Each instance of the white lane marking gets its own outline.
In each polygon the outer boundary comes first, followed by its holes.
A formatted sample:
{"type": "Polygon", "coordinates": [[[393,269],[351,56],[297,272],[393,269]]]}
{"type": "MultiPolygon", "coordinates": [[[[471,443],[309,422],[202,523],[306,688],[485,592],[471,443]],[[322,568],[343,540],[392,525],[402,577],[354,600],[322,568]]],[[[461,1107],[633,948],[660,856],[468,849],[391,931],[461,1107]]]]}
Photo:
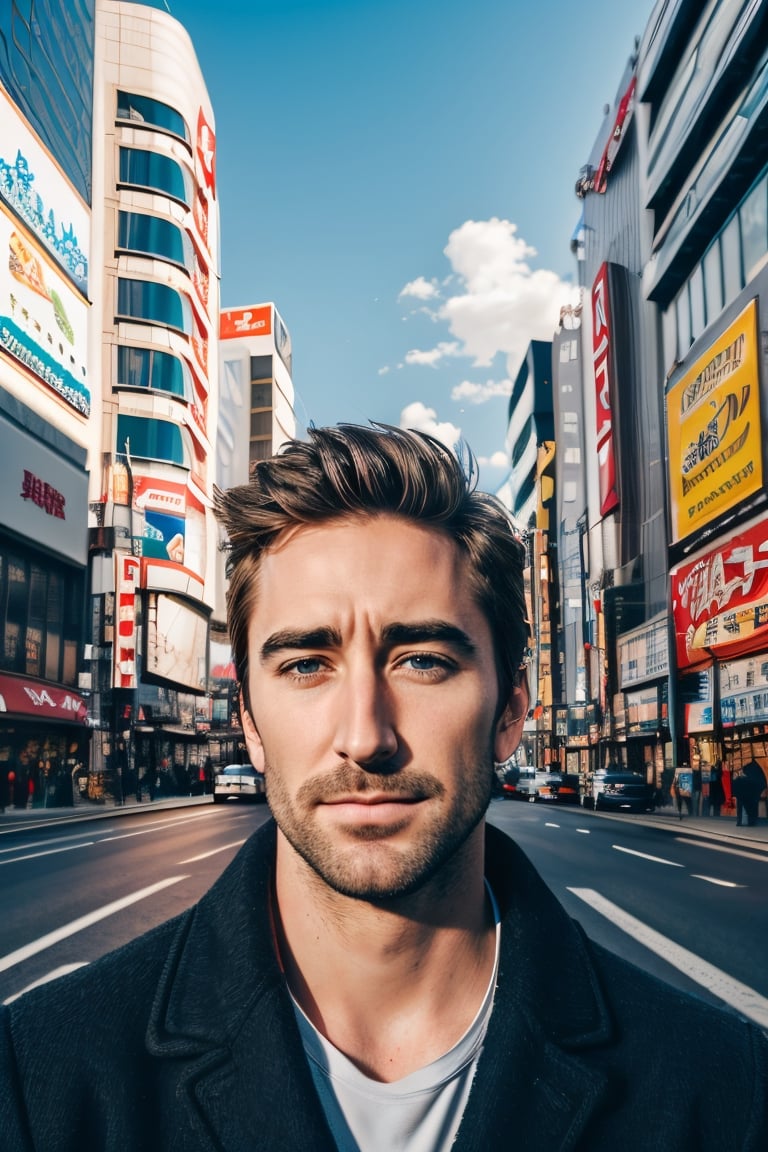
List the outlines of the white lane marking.
{"type": "MultiPolygon", "coordinates": [[[[94,835],[93,829],[88,829],[88,831],[82,832],[76,835],[69,836],[30,842],[19,845],[9,848],[4,848],[0,849],[0,855],[4,855],[21,851],[27,851],[31,849],[67,843],[71,841],[80,840],[84,837],[94,835]]],[[[108,831],[112,831],[112,829],[105,829],[104,832],[108,831]]]]}
{"type": "Polygon", "coordinates": [[[682,868],[683,864],[675,862],[669,860],[614,844],[612,848],[618,851],[638,857],[653,862],[657,862],[664,865],[682,868]]]}
{"type": "Polygon", "coordinates": [[[581,828],[577,828],[576,830],[578,834],[579,833],[588,835],[590,834],[590,830],[581,828]]]}
{"type": "Polygon", "coordinates": [[[200,819],[200,817],[187,818],[187,816],[173,820],[168,820],[155,823],[148,827],[131,832],[105,837],[100,837],[97,843],[105,843],[138,836],[157,831],[164,831],[170,827],[189,823],[191,819],[200,819]]]}
{"type": "Polygon", "coordinates": [[[0,861],[0,866],[6,865],[51,855],[93,845],[94,841],[86,841],[79,844],[68,845],[56,848],[15,857],[0,861]]]}
{"type": "Polygon", "coordinates": [[[3,1005],[8,1005],[29,991],[87,965],[87,961],[82,961],[63,965],[46,974],[3,1001],[3,1005]]]}
{"type": "Polygon", "coordinates": [[[746,886],[740,884],[700,874],[690,874],[693,878],[697,878],[719,886],[730,888],[742,888],[746,886]]]}
{"type": "Polygon", "coordinates": [[[569,888],[568,890],[637,941],[685,974],[690,979],[706,988],[713,994],[764,1028],[768,1027],[768,1000],[754,990],[653,929],[595,891],[587,888],[569,888]]]}
{"type": "Polygon", "coordinates": [[[111,915],[116,913],[133,904],[189,877],[186,876],[174,876],[166,879],[112,902],[81,917],[0,958],[0,973],[111,915]]]}
{"type": "Polygon", "coordinates": [[[697,840],[684,836],[679,836],[674,838],[681,844],[706,848],[718,852],[729,854],[763,862],[768,863],[768,853],[755,852],[734,848],[726,845],[716,844],[703,840],[697,840]]]}
{"type": "Polygon", "coordinates": [[[178,862],[179,866],[181,866],[200,861],[226,850],[239,847],[247,841],[244,837],[243,839],[236,841],[178,862]]]}
{"type": "Polygon", "coordinates": [[[545,827],[560,828],[560,825],[556,823],[550,822],[545,822],[545,827]]]}

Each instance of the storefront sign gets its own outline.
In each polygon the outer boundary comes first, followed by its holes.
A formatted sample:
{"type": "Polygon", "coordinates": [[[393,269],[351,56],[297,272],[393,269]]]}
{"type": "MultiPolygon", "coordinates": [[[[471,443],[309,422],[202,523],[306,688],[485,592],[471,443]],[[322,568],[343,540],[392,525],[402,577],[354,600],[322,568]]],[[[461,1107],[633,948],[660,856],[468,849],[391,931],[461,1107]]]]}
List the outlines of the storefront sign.
{"type": "Polygon", "coordinates": [[[768,520],[763,520],[730,537],[727,542],[694,560],[671,568],[670,580],[678,669],[686,668],[709,659],[711,654],[735,655],[764,642],[768,645],[768,520]]]}
{"type": "Polygon", "coordinates": [[[642,735],[652,731],[657,731],[659,727],[659,712],[658,691],[657,687],[653,687],[626,693],[627,735],[642,735]]]}
{"type": "Polygon", "coordinates": [[[732,727],[747,724],[768,722],[768,653],[722,664],[720,668],[720,710],[723,727],[732,727]]]}
{"type": "Polygon", "coordinates": [[[596,421],[600,506],[601,515],[605,515],[619,504],[616,482],[611,399],[613,390],[612,372],[611,321],[609,299],[609,280],[608,263],[603,263],[595,280],[592,291],[593,345],[593,366],[596,396],[596,421]]]}
{"type": "Polygon", "coordinates": [[[136,666],[136,599],[139,589],[140,570],[141,566],[138,558],[115,551],[115,579],[116,623],[113,645],[113,687],[120,689],[133,689],[137,687],[136,666]]]}
{"type": "Polygon", "coordinates": [[[77,693],[67,688],[58,687],[42,681],[8,675],[0,674],[0,714],[11,713],[42,719],[56,720],[68,723],[87,724],[87,705],[85,700],[77,693]]]}
{"type": "Polygon", "coordinates": [[[672,542],[681,541],[761,489],[763,477],[759,387],[756,303],[754,299],[715,343],[669,390],[666,398],[668,449],[672,542]]]}

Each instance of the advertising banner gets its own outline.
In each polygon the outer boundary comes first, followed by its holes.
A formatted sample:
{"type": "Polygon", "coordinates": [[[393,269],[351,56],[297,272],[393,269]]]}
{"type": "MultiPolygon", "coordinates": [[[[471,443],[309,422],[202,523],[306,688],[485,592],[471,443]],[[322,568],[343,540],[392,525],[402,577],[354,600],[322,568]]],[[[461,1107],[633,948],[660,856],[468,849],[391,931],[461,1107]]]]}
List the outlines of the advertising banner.
{"type": "Polygon", "coordinates": [[[669,482],[672,541],[681,541],[760,490],[763,482],[756,305],[754,299],[713,345],[667,392],[666,405],[669,454],[669,482]]]}
{"type": "Polygon", "coordinates": [[[87,705],[85,700],[77,693],[67,688],[57,687],[43,681],[0,674],[0,714],[11,713],[39,719],[54,720],[68,723],[87,724],[87,705]]]}
{"type": "Polygon", "coordinates": [[[149,596],[147,614],[146,670],[148,674],[192,691],[205,691],[207,684],[208,650],[208,622],[205,614],[188,603],[171,595],[152,592],[149,596]]]}
{"type": "Polygon", "coordinates": [[[609,278],[608,265],[604,262],[599,271],[592,288],[593,347],[593,366],[596,395],[596,440],[598,457],[600,508],[601,515],[605,515],[619,505],[613,439],[613,420],[612,416],[613,370],[611,338],[611,322],[609,298],[609,278]]]}
{"type": "Polygon", "coordinates": [[[669,573],[676,642],[677,666],[680,670],[708,660],[713,653],[721,657],[751,650],[764,642],[768,648],[768,520],[764,519],[729,538],[697,559],[673,567],[669,573]]]}
{"type": "Polygon", "coordinates": [[[220,339],[226,339],[271,335],[272,329],[272,308],[270,304],[246,308],[221,310],[220,319],[220,339]]]}
{"type": "Polygon", "coordinates": [[[134,474],[133,500],[135,509],[143,513],[144,527],[141,539],[141,556],[172,561],[179,564],[184,564],[186,517],[186,485],[142,475],[134,474]]]}
{"type": "Polygon", "coordinates": [[[132,689],[137,687],[136,668],[136,597],[139,591],[140,571],[140,560],[130,555],[115,551],[115,586],[116,618],[113,645],[113,688],[132,689]]]}
{"type": "Polygon", "coordinates": [[[661,616],[617,637],[617,644],[620,672],[620,686],[623,688],[667,675],[669,671],[668,646],[668,619],[666,613],[661,616]]]}
{"type": "Polygon", "coordinates": [[[38,241],[69,276],[83,295],[87,296],[90,220],[88,209],[26,124],[17,108],[0,89],[0,196],[24,222],[38,241]]]}
{"type": "Polygon", "coordinates": [[[22,226],[15,221],[4,206],[0,203],[0,348],[22,364],[78,411],[87,416],[90,412],[91,400],[87,380],[87,335],[88,305],[22,226]]]}

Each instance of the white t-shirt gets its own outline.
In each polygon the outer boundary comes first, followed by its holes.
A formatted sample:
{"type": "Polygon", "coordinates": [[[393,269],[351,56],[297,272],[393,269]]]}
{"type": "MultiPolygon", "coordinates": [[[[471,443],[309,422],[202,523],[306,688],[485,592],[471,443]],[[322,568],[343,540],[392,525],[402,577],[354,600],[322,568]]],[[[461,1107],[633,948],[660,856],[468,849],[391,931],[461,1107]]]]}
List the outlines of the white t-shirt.
{"type": "Polygon", "coordinates": [[[496,953],[492,975],[479,1011],[466,1032],[450,1050],[426,1066],[395,1082],[384,1083],[371,1079],[318,1032],[294,999],[294,1008],[313,1079],[339,1152],[440,1152],[450,1147],[456,1135],[467,1101],[492,1010],[499,962],[500,922],[496,901],[486,881],[496,924],[496,953]]]}

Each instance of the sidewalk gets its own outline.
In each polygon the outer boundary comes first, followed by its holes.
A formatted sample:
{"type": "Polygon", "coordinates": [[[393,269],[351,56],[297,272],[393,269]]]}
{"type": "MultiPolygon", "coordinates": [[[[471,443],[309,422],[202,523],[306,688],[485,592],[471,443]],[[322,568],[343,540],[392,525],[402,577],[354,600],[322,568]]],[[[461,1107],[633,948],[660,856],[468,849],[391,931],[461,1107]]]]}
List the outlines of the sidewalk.
{"type": "Polygon", "coordinates": [[[656,827],[679,834],[708,839],[714,839],[725,843],[768,853],[768,820],[761,815],[758,825],[742,827],[736,825],[735,816],[707,817],[692,817],[684,814],[681,820],[675,806],[667,806],[652,813],[640,815],[625,815],[600,812],[595,814],[601,818],[619,821],[630,820],[634,823],[641,823],[649,827],[656,827]]]}
{"type": "Polygon", "coordinates": [[[213,796],[209,795],[169,797],[158,800],[147,800],[138,802],[133,798],[128,799],[123,805],[109,804],[78,803],[73,807],[49,808],[8,808],[0,814],[0,835],[50,825],[86,822],[119,818],[124,816],[212,804],[213,796]]]}

